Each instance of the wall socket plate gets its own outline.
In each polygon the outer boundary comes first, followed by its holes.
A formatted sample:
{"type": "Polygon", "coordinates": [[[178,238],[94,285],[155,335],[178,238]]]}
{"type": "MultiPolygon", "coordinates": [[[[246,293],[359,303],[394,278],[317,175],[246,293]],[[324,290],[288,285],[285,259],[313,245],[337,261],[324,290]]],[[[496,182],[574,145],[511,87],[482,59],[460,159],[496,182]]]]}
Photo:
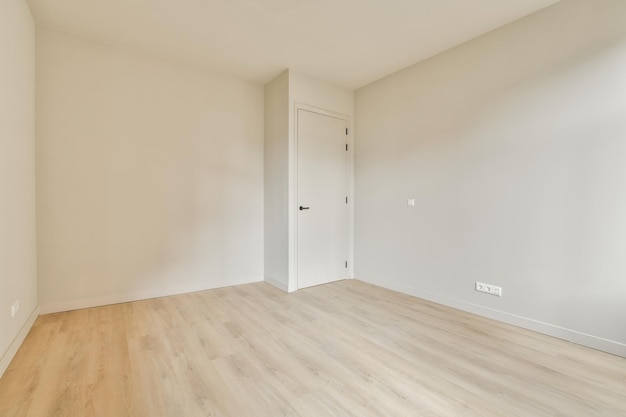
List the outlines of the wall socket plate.
{"type": "Polygon", "coordinates": [[[497,286],[480,282],[476,282],[475,285],[475,290],[481,292],[501,297],[502,295],[502,287],[497,286]]]}
{"type": "Polygon", "coordinates": [[[18,299],[11,307],[11,315],[12,319],[16,315],[20,308],[20,304],[18,299]]]}

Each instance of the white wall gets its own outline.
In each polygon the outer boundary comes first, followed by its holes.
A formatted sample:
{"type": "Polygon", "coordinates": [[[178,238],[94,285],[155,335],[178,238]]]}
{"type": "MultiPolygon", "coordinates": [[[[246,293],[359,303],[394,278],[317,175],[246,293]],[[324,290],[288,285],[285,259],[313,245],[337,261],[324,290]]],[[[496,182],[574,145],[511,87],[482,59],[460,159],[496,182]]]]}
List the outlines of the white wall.
{"type": "Polygon", "coordinates": [[[350,89],[338,86],[297,72],[289,69],[289,89],[290,105],[292,112],[294,103],[301,103],[348,116],[352,119],[354,112],[354,91],[350,89]]]}
{"type": "Polygon", "coordinates": [[[34,149],[35,71],[35,31],[32,17],[25,0],[3,0],[0,4],[0,376],[3,374],[37,316],[35,206],[35,153],[34,149]],[[17,300],[21,305],[15,317],[11,318],[11,307],[17,300]]]}
{"type": "Polygon", "coordinates": [[[287,292],[289,283],[289,225],[288,221],[289,147],[289,71],[287,70],[265,86],[265,134],[264,139],[265,227],[264,251],[265,259],[265,280],[287,292]]]}
{"type": "Polygon", "coordinates": [[[358,278],[626,356],[626,102],[626,3],[622,0],[571,0],[558,4],[356,91],[356,261],[358,278]],[[504,287],[502,298],[474,292],[474,282],[478,280],[504,287]],[[407,198],[416,198],[416,207],[407,207],[407,198]]]}
{"type": "Polygon", "coordinates": [[[177,293],[261,280],[263,273],[263,87],[41,28],[37,37],[37,180],[39,296],[42,312],[47,312],[177,293]]]}

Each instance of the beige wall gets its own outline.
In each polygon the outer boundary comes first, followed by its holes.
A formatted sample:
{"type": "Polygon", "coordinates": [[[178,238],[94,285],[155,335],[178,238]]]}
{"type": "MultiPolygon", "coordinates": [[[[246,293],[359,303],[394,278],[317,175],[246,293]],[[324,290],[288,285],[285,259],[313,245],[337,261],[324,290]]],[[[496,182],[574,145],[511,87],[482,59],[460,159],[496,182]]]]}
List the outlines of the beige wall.
{"type": "Polygon", "coordinates": [[[2,375],[37,315],[35,215],[34,116],[35,86],[35,33],[33,19],[24,0],[2,0],[0,4],[0,376],[2,375]],[[15,317],[11,318],[11,307],[17,300],[21,305],[15,317]]]}
{"type": "Polygon", "coordinates": [[[286,291],[288,290],[289,278],[289,202],[288,198],[289,174],[289,71],[287,70],[265,86],[265,127],[264,146],[265,224],[264,230],[265,280],[286,291]]]}
{"type": "Polygon", "coordinates": [[[356,277],[626,356],[626,255],[626,75],[626,3],[622,0],[567,0],[361,89],[356,92],[356,277]],[[502,286],[505,294],[501,298],[474,292],[475,280],[502,286]],[[407,207],[408,198],[415,198],[415,208],[407,207]]]}
{"type": "Polygon", "coordinates": [[[41,28],[37,37],[37,166],[39,293],[41,309],[45,312],[177,293],[261,280],[263,273],[263,87],[168,62],[41,28]]]}

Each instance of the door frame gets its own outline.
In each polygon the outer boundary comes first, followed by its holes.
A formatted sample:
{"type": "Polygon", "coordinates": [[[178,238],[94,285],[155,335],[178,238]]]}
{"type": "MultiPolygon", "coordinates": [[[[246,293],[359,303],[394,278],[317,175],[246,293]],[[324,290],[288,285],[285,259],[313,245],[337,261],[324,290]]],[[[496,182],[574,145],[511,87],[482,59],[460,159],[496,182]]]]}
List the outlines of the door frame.
{"type": "Polygon", "coordinates": [[[353,128],[350,116],[295,101],[293,109],[293,131],[290,136],[289,175],[289,276],[288,291],[290,292],[298,290],[298,243],[298,136],[298,113],[302,110],[346,121],[348,132],[346,139],[348,146],[347,157],[346,190],[348,198],[348,223],[347,228],[348,266],[346,275],[349,279],[354,278],[354,155],[353,128]]]}

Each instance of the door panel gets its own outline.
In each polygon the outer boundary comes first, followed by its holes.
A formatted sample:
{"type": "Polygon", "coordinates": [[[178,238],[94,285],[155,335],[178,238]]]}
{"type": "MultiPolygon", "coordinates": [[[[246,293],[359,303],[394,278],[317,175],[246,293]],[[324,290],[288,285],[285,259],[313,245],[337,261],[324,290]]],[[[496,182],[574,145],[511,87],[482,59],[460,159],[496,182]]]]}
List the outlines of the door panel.
{"type": "Polygon", "coordinates": [[[346,262],[348,251],[348,206],[346,202],[347,184],[346,120],[304,110],[298,109],[298,126],[297,137],[298,191],[297,206],[303,210],[297,209],[297,271],[298,289],[347,278],[346,262]]]}

